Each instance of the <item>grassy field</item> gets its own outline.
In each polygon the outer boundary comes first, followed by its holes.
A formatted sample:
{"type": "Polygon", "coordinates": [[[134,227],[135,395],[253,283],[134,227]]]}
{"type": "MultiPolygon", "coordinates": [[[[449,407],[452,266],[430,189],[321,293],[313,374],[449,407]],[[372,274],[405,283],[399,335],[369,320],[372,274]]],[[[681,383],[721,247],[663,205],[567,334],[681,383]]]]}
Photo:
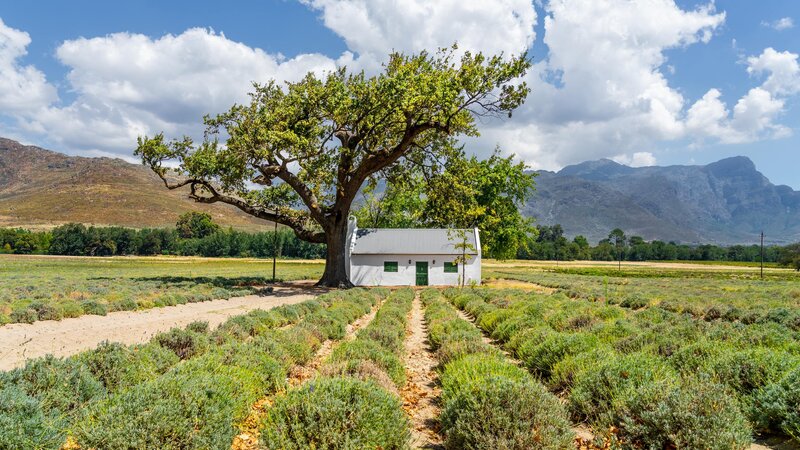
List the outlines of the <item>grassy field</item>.
{"type": "MultiPolygon", "coordinates": [[[[0,255],[0,324],[72,317],[88,314],[105,314],[110,311],[142,309],[245,295],[255,292],[257,287],[271,282],[272,261],[260,259],[229,259],[166,257],[125,257],[103,258],[0,255]]],[[[276,278],[283,281],[319,278],[324,268],[321,261],[294,261],[280,260],[277,265],[276,278]]]]}
{"type": "Polygon", "coordinates": [[[730,321],[742,320],[751,322],[762,320],[784,321],[800,312],[800,272],[784,269],[772,269],[765,272],[765,280],[760,279],[758,272],[743,271],[737,266],[725,271],[715,266],[713,270],[702,270],[633,266],[623,266],[621,271],[609,266],[583,267],[533,267],[522,265],[488,267],[484,272],[484,278],[507,279],[533,283],[558,290],[573,298],[579,298],[616,304],[644,306],[657,306],[673,312],[686,313],[699,318],[714,318],[718,316],[730,321]]]}

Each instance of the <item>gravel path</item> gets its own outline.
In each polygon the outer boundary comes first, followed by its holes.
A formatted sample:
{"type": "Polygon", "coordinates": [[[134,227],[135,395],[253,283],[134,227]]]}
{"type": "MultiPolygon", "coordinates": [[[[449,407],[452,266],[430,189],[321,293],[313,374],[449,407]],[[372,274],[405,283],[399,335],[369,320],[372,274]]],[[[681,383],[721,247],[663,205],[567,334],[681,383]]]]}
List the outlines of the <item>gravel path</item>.
{"type": "Polygon", "coordinates": [[[413,301],[409,325],[409,334],[406,340],[406,366],[407,382],[401,391],[404,407],[412,422],[412,448],[439,449],[443,448],[439,428],[438,418],[440,411],[439,403],[441,392],[438,383],[438,375],[435,369],[438,361],[427,339],[427,327],[424,321],[424,315],[419,295],[413,301]]]}
{"type": "Polygon", "coordinates": [[[24,365],[26,360],[51,354],[59,357],[72,355],[95,347],[103,341],[110,341],[131,344],[146,342],[157,333],[175,327],[182,327],[194,321],[207,321],[212,328],[223,322],[231,316],[240,315],[256,309],[269,309],[281,305],[298,303],[314,297],[323,291],[300,285],[276,287],[272,294],[235,297],[228,300],[216,300],[138,311],[110,313],[106,316],[88,315],[56,321],[41,321],[30,324],[10,324],[0,327],[0,370],[9,370],[24,365]]]}

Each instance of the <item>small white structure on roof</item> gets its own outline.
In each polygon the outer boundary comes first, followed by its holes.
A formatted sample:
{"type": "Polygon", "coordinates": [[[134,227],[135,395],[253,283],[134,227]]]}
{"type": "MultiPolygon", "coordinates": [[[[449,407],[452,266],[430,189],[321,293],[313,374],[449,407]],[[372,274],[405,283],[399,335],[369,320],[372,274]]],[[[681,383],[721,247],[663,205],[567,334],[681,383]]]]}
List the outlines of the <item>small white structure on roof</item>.
{"type": "Polygon", "coordinates": [[[359,229],[355,221],[351,220],[348,228],[346,254],[347,271],[350,281],[357,286],[446,285],[458,286],[463,275],[466,284],[481,284],[481,256],[479,232],[478,228],[464,230],[428,229],[359,229]],[[466,256],[466,264],[455,263],[456,258],[466,256]]]}

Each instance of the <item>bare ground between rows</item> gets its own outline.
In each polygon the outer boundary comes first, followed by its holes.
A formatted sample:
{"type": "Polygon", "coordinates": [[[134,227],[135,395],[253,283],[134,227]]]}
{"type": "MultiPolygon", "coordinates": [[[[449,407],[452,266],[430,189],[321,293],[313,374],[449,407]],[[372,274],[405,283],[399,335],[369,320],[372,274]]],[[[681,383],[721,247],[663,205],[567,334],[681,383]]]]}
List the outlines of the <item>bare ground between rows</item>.
{"type": "MultiPolygon", "coordinates": [[[[319,372],[322,365],[337,346],[344,342],[353,340],[357,331],[365,327],[375,318],[376,314],[383,302],[378,302],[371,311],[347,326],[345,336],[342,340],[333,340],[329,339],[322,343],[312,359],[306,364],[293,367],[287,379],[289,386],[299,386],[319,372]]],[[[258,428],[262,418],[272,404],[273,395],[269,395],[255,402],[252,406],[249,414],[240,427],[240,433],[234,439],[231,446],[231,450],[258,450],[259,434],[258,428]]]]}
{"type": "Polygon", "coordinates": [[[194,321],[207,321],[212,328],[233,316],[240,315],[256,309],[270,309],[282,305],[299,303],[326,292],[307,283],[283,283],[275,286],[272,293],[236,297],[225,300],[217,300],[156,308],[140,311],[130,311],[112,312],[105,316],[88,315],[56,321],[41,321],[30,324],[10,324],[0,327],[0,370],[9,370],[24,365],[26,360],[51,354],[58,357],[68,356],[94,348],[104,341],[119,342],[125,344],[134,344],[147,342],[156,334],[174,327],[182,327],[194,321]]]}
{"type": "Polygon", "coordinates": [[[438,361],[427,338],[428,331],[418,293],[413,301],[409,319],[405,346],[406,352],[405,357],[407,381],[401,392],[403,407],[411,421],[412,429],[412,448],[429,449],[443,449],[439,420],[441,391],[436,368],[438,361]]]}

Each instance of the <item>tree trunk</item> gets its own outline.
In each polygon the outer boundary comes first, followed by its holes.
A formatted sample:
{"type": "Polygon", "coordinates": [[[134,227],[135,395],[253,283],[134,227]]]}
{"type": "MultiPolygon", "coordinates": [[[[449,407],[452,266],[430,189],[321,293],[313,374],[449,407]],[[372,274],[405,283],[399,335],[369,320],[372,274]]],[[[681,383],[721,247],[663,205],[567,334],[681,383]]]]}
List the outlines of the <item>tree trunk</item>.
{"type": "Polygon", "coordinates": [[[325,269],[322,278],[317,282],[317,286],[343,288],[351,288],[354,286],[350,281],[347,275],[345,255],[347,229],[347,219],[338,221],[326,235],[327,252],[325,269]]]}

